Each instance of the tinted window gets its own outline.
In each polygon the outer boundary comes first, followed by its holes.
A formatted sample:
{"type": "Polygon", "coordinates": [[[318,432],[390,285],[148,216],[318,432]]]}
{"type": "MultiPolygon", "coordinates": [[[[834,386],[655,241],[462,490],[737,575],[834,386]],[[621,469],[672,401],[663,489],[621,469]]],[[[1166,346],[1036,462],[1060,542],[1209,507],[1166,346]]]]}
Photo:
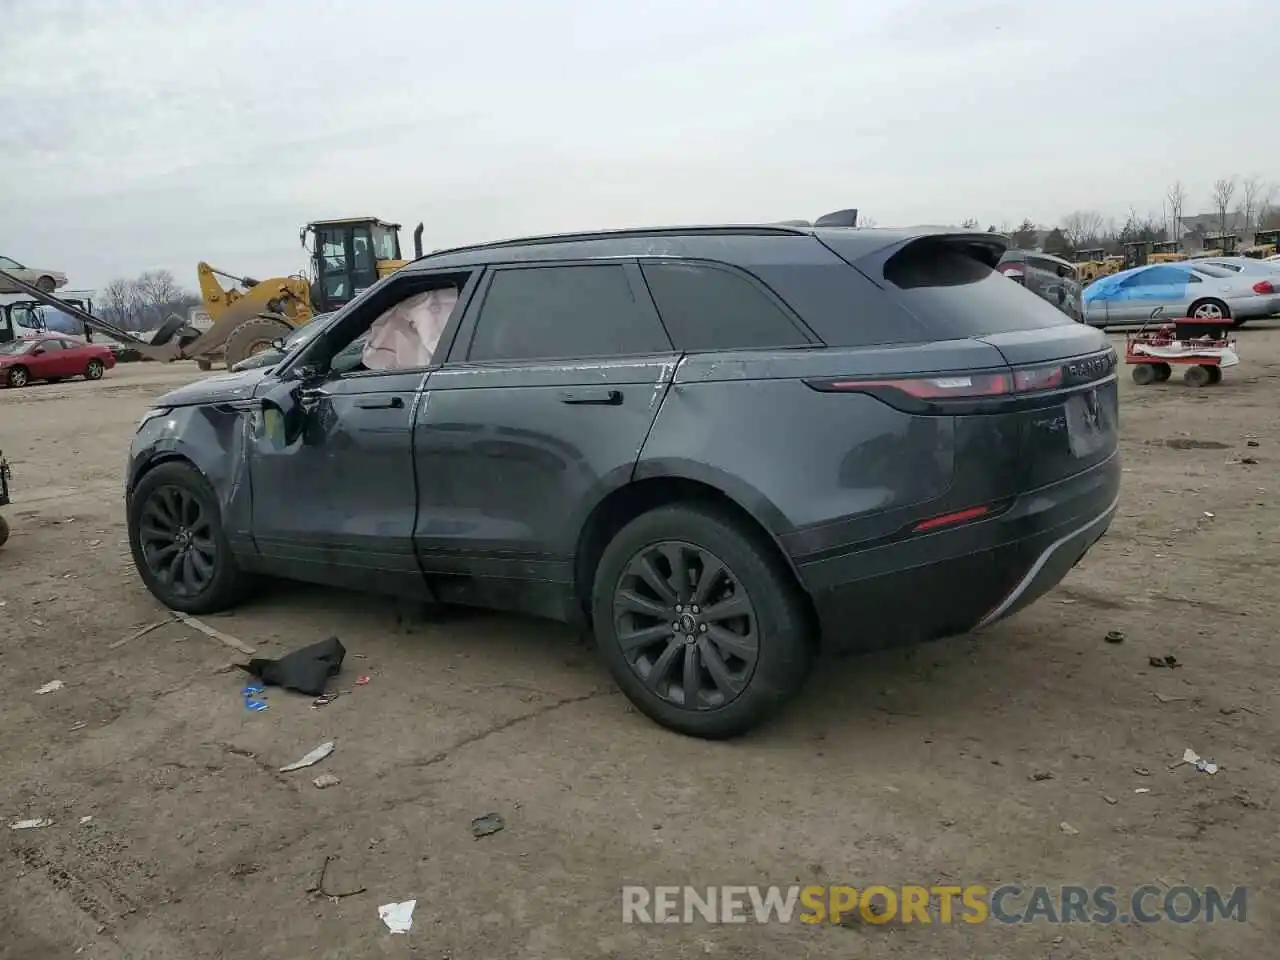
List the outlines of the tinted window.
{"type": "Polygon", "coordinates": [[[917,242],[896,253],[885,265],[884,278],[898,288],[896,298],[912,313],[925,323],[931,335],[942,340],[1057,326],[1074,322],[1059,310],[1020,284],[1012,283],[982,262],[957,247],[939,243],[917,242]]]}
{"type": "Polygon", "coordinates": [[[39,346],[46,352],[50,352],[64,349],[63,345],[60,341],[54,340],[46,340],[40,342],[39,346]]]}
{"type": "Polygon", "coordinates": [[[489,361],[594,357],[665,352],[672,349],[652,309],[635,298],[625,268],[619,265],[591,265],[508,269],[497,271],[485,296],[468,355],[470,360],[489,361]]]}
{"type": "Polygon", "coordinates": [[[740,349],[797,346],[809,343],[784,310],[764,291],[747,278],[723,268],[691,263],[652,263],[643,265],[644,275],[663,322],[676,348],[689,351],[740,349]]]}
{"type": "Polygon", "coordinates": [[[1125,282],[1126,286],[1181,285],[1193,280],[1188,272],[1177,268],[1164,266],[1157,266],[1142,271],[1132,276],[1125,282]]]}
{"type": "Polygon", "coordinates": [[[1199,264],[1188,268],[1194,272],[1209,277],[1219,279],[1226,279],[1234,277],[1236,273],[1230,269],[1219,265],[1199,264]]]}

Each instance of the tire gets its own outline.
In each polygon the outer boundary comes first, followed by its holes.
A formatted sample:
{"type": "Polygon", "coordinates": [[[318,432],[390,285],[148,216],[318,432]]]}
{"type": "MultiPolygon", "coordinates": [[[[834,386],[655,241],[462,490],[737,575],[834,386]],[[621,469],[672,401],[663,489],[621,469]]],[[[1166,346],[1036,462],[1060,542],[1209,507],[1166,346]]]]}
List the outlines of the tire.
{"type": "Polygon", "coordinates": [[[93,359],[88,362],[85,371],[85,376],[87,380],[93,381],[101,379],[105,371],[105,365],[99,359],[93,359]]]}
{"type": "Polygon", "coordinates": [[[206,358],[198,358],[196,361],[198,368],[203,372],[209,372],[212,368],[212,362],[206,358]]]}
{"type": "Polygon", "coordinates": [[[1157,375],[1153,364],[1142,363],[1134,365],[1131,375],[1134,382],[1139,385],[1148,385],[1156,380],[1157,375]]]}
{"type": "Polygon", "coordinates": [[[53,277],[47,276],[42,276],[36,282],[35,287],[43,293],[52,294],[56,288],[56,282],[53,277]]]}
{"type": "Polygon", "coordinates": [[[7,385],[11,388],[19,389],[27,386],[30,382],[29,371],[24,366],[18,365],[10,367],[8,371],[7,385]]]}
{"type": "Polygon", "coordinates": [[[128,534],[135,567],[150,592],[167,607],[192,614],[212,613],[234,606],[246,596],[250,582],[235,562],[222,527],[219,506],[213,490],[200,472],[186,462],[171,462],[159,465],[143,476],[133,491],[128,504],[128,534]],[[188,555],[197,554],[200,559],[178,562],[179,578],[191,571],[205,575],[202,581],[187,588],[158,573],[173,550],[181,557],[185,545],[188,555]],[[176,534],[172,543],[158,535],[171,530],[176,534]],[[199,519],[189,523],[196,511],[190,508],[191,502],[199,506],[199,519]],[[186,544],[177,544],[178,535],[186,538],[186,544]]]}
{"type": "Polygon", "coordinates": [[[1208,366],[1204,367],[1208,371],[1210,378],[1209,383],[1212,384],[1222,383],[1223,375],[1221,367],[1216,365],[1208,366]]]}
{"type": "Polygon", "coordinates": [[[1190,317],[1198,319],[1230,319],[1232,315],[1230,309],[1225,302],[1214,298],[1207,298],[1193,302],[1188,311],[1190,317]]]}
{"type": "Polygon", "coordinates": [[[0,546],[3,546],[9,538],[10,534],[10,528],[6,519],[2,516],[0,516],[0,546]]]}
{"type": "Polygon", "coordinates": [[[701,506],[667,506],[645,513],[624,527],[606,547],[594,576],[592,599],[594,633],[602,659],[624,694],[650,719],[682,734],[708,739],[723,739],[741,735],[764,721],[802,688],[815,652],[804,598],[790,571],[759,532],[724,510],[701,506]],[[663,559],[678,551],[688,573],[704,574],[720,563],[723,572],[704,582],[686,583],[677,615],[670,580],[672,565],[663,559]],[[647,554],[660,583],[667,583],[666,600],[654,601],[662,594],[636,572],[647,554]],[[704,620],[705,614],[732,602],[737,610],[744,598],[749,614],[704,620]],[[650,637],[626,652],[621,638],[629,632],[650,637]],[[635,602],[630,609],[616,601],[625,589],[635,602]],[[699,686],[689,698],[683,680],[690,675],[699,686]],[[733,679],[733,683],[715,684],[712,673],[733,679]],[[731,648],[750,653],[755,662],[730,652],[731,648]],[[702,590],[703,609],[695,603],[702,590]],[[642,678],[655,675],[653,686],[642,678]]]}
{"type": "Polygon", "coordinates": [[[225,359],[227,369],[255,354],[271,347],[272,341],[288,336],[294,329],[284,321],[265,317],[257,317],[245,321],[234,329],[226,340],[225,359]]]}
{"type": "Polygon", "coordinates": [[[1199,388],[1208,385],[1213,381],[1209,368],[1201,365],[1190,365],[1184,373],[1184,381],[1190,386],[1199,388]]]}
{"type": "Polygon", "coordinates": [[[1171,365],[1166,363],[1153,364],[1156,382],[1166,382],[1171,378],[1172,370],[1171,365]]]}

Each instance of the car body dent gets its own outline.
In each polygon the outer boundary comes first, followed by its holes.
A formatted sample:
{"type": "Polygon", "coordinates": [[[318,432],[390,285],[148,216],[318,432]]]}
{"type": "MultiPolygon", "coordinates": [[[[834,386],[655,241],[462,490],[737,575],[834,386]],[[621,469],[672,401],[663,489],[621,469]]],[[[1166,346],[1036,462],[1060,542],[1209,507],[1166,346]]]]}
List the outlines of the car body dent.
{"type": "Polygon", "coordinates": [[[248,470],[247,444],[254,426],[255,412],[242,404],[210,402],[171,407],[167,413],[146,418],[135,436],[130,449],[125,500],[130,498],[141,477],[154,466],[173,460],[185,460],[201,473],[212,489],[221,508],[225,532],[232,549],[237,555],[250,556],[256,553],[252,537],[250,488],[248,470]]]}

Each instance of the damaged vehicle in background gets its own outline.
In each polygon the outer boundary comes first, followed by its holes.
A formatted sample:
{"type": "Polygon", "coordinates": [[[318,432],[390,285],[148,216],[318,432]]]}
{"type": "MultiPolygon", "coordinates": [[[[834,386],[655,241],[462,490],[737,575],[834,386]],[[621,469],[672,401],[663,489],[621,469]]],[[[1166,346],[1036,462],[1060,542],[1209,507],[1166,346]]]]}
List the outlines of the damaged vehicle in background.
{"type": "Polygon", "coordinates": [[[717,739],[747,732],[800,690],[816,652],[922,641],[992,625],[1052,589],[1108,529],[1118,501],[1116,354],[1104,337],[999,274],[1006,238],[965,232],[867,230],[823,223],[614,231],[538,238],[440,251],[407,265],[344,306],[316,337],[277,366],[208,378],[166,394],[140,424],[128,456],[127,525],[134,563],[147,588],[169,608],[200,614],[231,607],[272,576],[590,623],[603,661],[623,691],[651,719],[686,734],[717,739]]]}
{"type": "Polygon", "coordinates": [[[999,270],[1008,278],[1023,285],[1029,290],[1055,306],[1072,319],[1078,321],[1083,321],[1082,285],[1079,281],[1075,265],[1063,259],[1049,254],[1020,250],[1007,250],[1000,260],[999,270]]]}

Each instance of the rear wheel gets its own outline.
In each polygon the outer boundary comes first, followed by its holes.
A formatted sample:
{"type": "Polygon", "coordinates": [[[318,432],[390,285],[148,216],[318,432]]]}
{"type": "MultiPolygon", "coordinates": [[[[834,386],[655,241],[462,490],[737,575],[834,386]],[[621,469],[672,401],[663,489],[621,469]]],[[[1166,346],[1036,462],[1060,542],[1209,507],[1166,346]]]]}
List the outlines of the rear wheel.
{"type": "Polygon", "coordinates": [[[1159,363],[1153,365],[1156,382],[1164,382],[1170,379],[1172,371],[1170,364],[1166,363],[1159,363]]]}
{"type": "Polygon", "coordinates": [[[1189,312],[1194,319],[1212,320],[1230,319],[1231,315],[1230,309],[1225,302],[1215,299],[1206,299],[1192,303],[1189,312]]]}
{"type": "Polygon", "coordinates": [[[763,721],[800,689],[814,654],[804,600],[791,574],[757,531],[729,513],[709,507],[670,506],[645,513],[621,530],[606,548],[596,572],[592,607],[595,636],[604,662],[625,694],[642,712],[663,726],[693,736],[718,739],[741,735],[763,721]]]}
{"type": "Polygon", "coordinates": [[[56,288],[56,283],[53,277],[47,276],[43,276],[38,279],[35,285],[38,290],[45,293],[53,293],[56,288]]]}
{"type": "Polygon", "coordinates": [[[2,516],[0,516],[0,546],[3,546],[8,540],[10,533],[10,528],[6,519],[2,516]]]}
{"type": "Polygon", "coordinates": [[[86,380],[99,380],[104,376],[105,367],[101,360],[93,359],[88,362],[85,372],[86,380]]]}
{"type": "Polygon", "coordinates": [[[1148,385],[1156,380],[1156,372],[1152,364],[1143,363],[1134,365],[1131,375],[1134,382],[1139,385],[1148,385]]]}
{"type": "Polygon", "coordinates": [[[234,561],[222,527],[219,507],[213,491],[202,475],[187,463],[163,463],[142,477],[129,500],[128,532],[135,566],[150,592],[169,608],[191,613],[209,613],[232,606],[244,597],[249,583],[234,561]]]}
{"type": "Polygon", "coordinates": [[[1216,365],[1214,365],[1205,367],[1209,374],[1210,380],[1209,379],[1210,384],[1217,384],[1221,382],[1223,376],[1221,367],[1216,365]]]}
{"type": "Polygon", "coordinates": [[[257,317],[245,321],[233,330],[226,341],[225,356],[227,369],[247,358],[271,348],[273,341],[289,336],[294,329],[284,321],[265,317],[257,317]]]}
{"type": "Polygon", "coordinates": [[[1208,367],[1200,365],[1190,365],[1184,374],[1184,380],[1189,386],[1196,387],[1202,387],[1207,385],[1212,382],[1212,376],[1208,367]]]}
{"type": "Polygon", "coordinates": [[[29,373],[25,367],[18,365],[9,368],[8,373],[8,386],[15,388],[22,388],[28,385],[30,381],[29,373]]]}

